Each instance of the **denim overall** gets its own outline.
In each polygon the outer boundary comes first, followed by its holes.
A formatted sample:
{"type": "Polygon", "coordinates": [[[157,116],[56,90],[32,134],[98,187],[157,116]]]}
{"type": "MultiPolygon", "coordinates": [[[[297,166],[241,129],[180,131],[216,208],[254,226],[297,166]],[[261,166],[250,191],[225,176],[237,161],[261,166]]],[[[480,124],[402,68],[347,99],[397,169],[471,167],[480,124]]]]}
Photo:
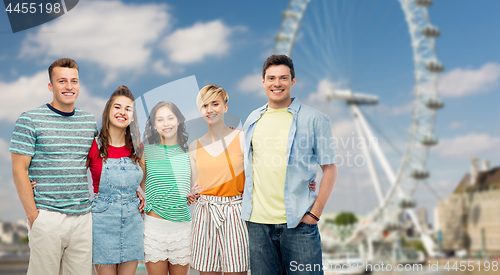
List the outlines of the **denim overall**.
{"type": "Polygon", "coordinates": [[[105,265],[106,264],[115,264],[144,259],[143,225],[143,220],[140,212],[138,208],[140,201],[136,193],[136,191],[143,177],[143,172],[139,165],[136,165],[129,157],[123,157],[118,159],[112,159],[108,158],[103,164],[98,193],[94,197],[92,201],[93,243],[93,264],[105,265]]]}

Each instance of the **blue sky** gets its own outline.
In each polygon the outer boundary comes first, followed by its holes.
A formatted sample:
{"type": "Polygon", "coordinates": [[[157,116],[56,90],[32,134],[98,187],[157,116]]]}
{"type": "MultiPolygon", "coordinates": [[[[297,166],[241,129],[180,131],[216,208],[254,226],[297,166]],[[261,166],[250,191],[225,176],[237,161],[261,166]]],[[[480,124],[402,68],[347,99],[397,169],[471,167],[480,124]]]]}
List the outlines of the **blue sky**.
{"type": "MultiPolygon", "coordinates": [[[[0,11],[0,95],[2,99],[0,145],[0,220],[22,220],[24,214],[12,180],[8,147],[15,120],[22,112],[51,101],[53,97],[47,88],[48,78],[46,70],[50,63],[61,57],[73,57],[80,66],[81,87],[77,107],[90,111],[100,120],[104,103],[117,86],[127,85],[136,96],[170,82],[195,74],[199,87],[212,83],[223,86],[230,94],[229,111],[243,119],[253,110],[266,102],[259,77],[264,59],[273,52],[274,37],[278,32],[288,1],[223,1],[219,0],[173,1],[102,1],[86,0],[81,2],[67,14],[35,28],[12,34],[6,13],[0,11]]],[[[331,81],[360,92],[376,94],[380,99],[379,106],[363,109],[374,124],[400,152],[404,150],[412,113],[413,63],[408,28],[397,0],[361,1],[330,1],[339,8],[329,16],[330,26],[323,22],[315,26],[315,17],[322,7],[313,0],[299,30],[293,58],[296,66],[297,84],[291,91],[301,101],[326,113],[331,117],[334,137],[354,137],[354,127],[344,104],[322,100],[320,80],[333,75],[331,81]],[[339,44],[333,45],[336,54],[323,57],[340,75],[322,70],[304,54],[315,49],[314,41],[308,40],[308,35],[318,30],[319,26],[342,34],[339,44]]],[[[496,14],[500,7],[500,2],[493,0],[474,2],[463,0],[446,1],[438,0],[429,9],[431,22],[440,28],[442,36],[436,40],[438,58],[447,68],[440,76],[439,89],[446,107],[438,112],[435,134],[441,139],[441,144],[432,149],[429,159],[430,183],[442,197],[447,196],[469,169],[471,156],[490,160],[492,166],[500,165],[500,132],[498,103],[500,99],[500,37],[495,34],[500,22],[496,14]]],[[[339,168],[340,177],[326,211],[352,210],[363,213],[373,208],[374,194],[365,167],[351,167],[344,165],[339,168]]],[[[418,187],[416,195],[420,206],[433,207],[437,198],[424,187],[418,187]]],[[[394,170],[399,167],[400,155],[379,137],[394,170]]],[[[192,100],[196,93],[190,88],[183,100],[192,100]]],[[[191,109],[181,110],[195,117],[196,109],[194,100],[191,109]]],[[[339,147],[339,154],[360,152],[339,147]]]]}

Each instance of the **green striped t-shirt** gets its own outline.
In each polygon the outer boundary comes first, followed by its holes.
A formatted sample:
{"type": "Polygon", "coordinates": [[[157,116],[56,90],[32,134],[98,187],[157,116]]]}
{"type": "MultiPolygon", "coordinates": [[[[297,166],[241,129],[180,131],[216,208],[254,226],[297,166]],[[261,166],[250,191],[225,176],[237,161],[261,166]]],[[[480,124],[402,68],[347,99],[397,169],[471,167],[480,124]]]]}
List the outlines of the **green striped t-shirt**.
{"type": "Polygon", "coordinates": [[[37,182],[37,186],[34,192],[34,197],[37,208],[72,215],[80,215],[90,212],[91,206],[89,199],[89,192],[86,168],[87,155],[97,131],[96,121],[93,115],[89,113],[76,108],[70,113],[64,113],[47,104],[32,110],[22,113],[16,122],[9,149],[11,153],[26,155],[32,157],[29,169],[29,176],[31,180],[37,182]]]}
{"type": "Polygon", "coordinates": [[[179,145],[170,146],[159,144],[153,144],[151,145],[145,145],[144,149],[147,175],[145,184],[146,204],[145,211],[149,212],[152,210],[161,217],[167,220],[177,222],[186,222],[192,220],[187,202],[187,195],[190,191],[190,184],[191,172],[188,152],[184,152],[179,145]]]}

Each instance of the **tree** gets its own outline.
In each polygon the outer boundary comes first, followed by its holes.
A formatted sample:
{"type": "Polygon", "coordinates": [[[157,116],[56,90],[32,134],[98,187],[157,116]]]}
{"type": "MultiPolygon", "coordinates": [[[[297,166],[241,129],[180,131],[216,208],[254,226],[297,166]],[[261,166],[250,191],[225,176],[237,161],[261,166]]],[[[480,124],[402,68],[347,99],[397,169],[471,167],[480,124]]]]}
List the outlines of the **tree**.
{"type": "Polygon", "coordinates": [[[334,222],[337,226],[341,226],[350,225],[356,223],[358,220],[355,214],[351,212],[341,212],[335,217],[334,222]]]}

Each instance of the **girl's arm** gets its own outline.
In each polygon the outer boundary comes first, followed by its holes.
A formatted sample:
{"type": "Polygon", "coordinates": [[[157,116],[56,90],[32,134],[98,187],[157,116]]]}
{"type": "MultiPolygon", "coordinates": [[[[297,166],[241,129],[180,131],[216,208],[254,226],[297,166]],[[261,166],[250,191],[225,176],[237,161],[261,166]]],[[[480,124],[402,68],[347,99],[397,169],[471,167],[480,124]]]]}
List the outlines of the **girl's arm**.
{"type": "Polygon", "coordinates": [[[190,145],[188,149],[190,162],[191,170],[191,191],[188,195],[188,204],[190,205],[197,201],[198,197],[199,197],[198,193],[201,189],[199,185],[198,187],[197,180],[196,155],[197,143],[197,142],[195,139],[190,145]]]}
{"type": "MultiPolygon", "coordinates": [[[[141,168],[143,171],[143,178],[140,184],[140,188],[141,188],[143,193],[145,193],[145,189],[146,171],[144,156],[144,152],[143,155],[139,160],[139,164],[141,168]]],[[[137,191],[136,191],[138,198],[139,196],[140,202],[139,209],[142,215],[144,214],[145,199],[144,198],[139,190],[137,191]]]]}
{"type": "Polygon", "coordinates": [[[146,174],[147,173],[146,170],[145,157],[144,152],[139,160],[139,164],[143,171],[143,178],[140,184],[140,188],[141,188],[143,192],[145,192],[145,188],[146,174]]]}

